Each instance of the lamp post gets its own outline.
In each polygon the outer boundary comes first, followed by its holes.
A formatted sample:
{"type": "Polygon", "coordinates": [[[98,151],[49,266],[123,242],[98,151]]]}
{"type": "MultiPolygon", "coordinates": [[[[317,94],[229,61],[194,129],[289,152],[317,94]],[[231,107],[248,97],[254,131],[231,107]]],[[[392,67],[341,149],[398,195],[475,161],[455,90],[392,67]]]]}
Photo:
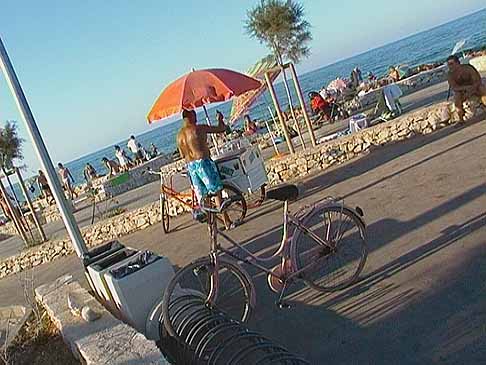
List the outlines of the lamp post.
{"type": "Polygon", "coordinates": [[[48,182],[52,189],[53,194],[60,213],[78,257],[83,258],[87,255],[88,251],[85,243],[78,226],[65,198],[64,193],[51,159],[36,123],[33,115],[19,81],[17,77],[1,38],[0,39],[0,66],[4,74],[16,102],[18,108],[23,119],[37,155],[41,163],[42,169],[45,171],[48,182]]]}

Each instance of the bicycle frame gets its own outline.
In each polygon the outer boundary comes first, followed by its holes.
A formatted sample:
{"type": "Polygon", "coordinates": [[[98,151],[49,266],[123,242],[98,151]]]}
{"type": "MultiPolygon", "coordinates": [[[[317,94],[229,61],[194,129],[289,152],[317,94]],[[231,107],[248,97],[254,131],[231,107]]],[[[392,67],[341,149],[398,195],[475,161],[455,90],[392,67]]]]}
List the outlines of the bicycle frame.
{"type": "MultiPolygon", "coordinates": [[[[292,255],[290,248],[291,241],[294,235],[289,236],[289,225],[294,226],[294,231],[299,230],[322,245],[333,248],[331,243],[322,239],[305,226],[304,226],[299,218],[289,213],[288,202],[285,200],[283,211],[283,229],[282,240],[278,248],[273,254],[268,257],[262,257],[254,254],[237,242],[218,230],[214,213],[210,212],[208,215],[208,225],[210,240],[210,251],[209,256],[214,265],[214,271],[211,276],[210,285],[210,292],[207,299],[207,303],[216,299],[218,295],[219,279],[219,254],[224,253],[236,260],[243,262],[282,281],[284,285],[281,291],[281,298],[287,286],[294,279],[310,268],[314,266],[313,264],[299,270],[296,269],[295,259],[292,255]],[[277,274],[260,263],[268,262],[279,256],[281,257],[281,274],[277,274]],[[220,235],[235,248],[243,250],[247,256],[243,257],[221,246],[218,242],[218,235],[220,235]]],[[[317,205],[314,205],[311,211],[304,214],[304,216],[310,215],[317,205]]],[[[315,265],[320,264],[317,260],[315,265]]]]}
{"type": "Polygon", "coordinates": [[[171,198],[176,200],[182,204],[192,209],[192,210],[197,209],[198,205],[195,193],[191,185],[191,192],[189,193],[179,192],[174,189],[173,182],[173,174],[170,175],[170,186],[166,185],[164,179],[166,176],[166,174],[159,172],[151,172],[160,176],[160,199],[166,199],[171,198]],[[189,204],[184,198],[192,198],[189,204]]]}

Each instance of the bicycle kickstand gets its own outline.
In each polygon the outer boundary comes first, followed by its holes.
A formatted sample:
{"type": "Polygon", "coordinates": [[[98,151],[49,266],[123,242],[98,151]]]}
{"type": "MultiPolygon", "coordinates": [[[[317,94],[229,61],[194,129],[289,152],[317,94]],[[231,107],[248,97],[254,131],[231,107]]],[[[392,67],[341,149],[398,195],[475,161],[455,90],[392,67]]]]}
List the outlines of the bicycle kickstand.
{"type": "Polygon", "coordinates": [[[283,300],[283,299],[285,292],[286,288],[287,290],[288,284],[286,280],[280,292],[278,302],[277,300],[276,305],[281,309],[289,309],[292,307],[287,303],[283,300]]]}

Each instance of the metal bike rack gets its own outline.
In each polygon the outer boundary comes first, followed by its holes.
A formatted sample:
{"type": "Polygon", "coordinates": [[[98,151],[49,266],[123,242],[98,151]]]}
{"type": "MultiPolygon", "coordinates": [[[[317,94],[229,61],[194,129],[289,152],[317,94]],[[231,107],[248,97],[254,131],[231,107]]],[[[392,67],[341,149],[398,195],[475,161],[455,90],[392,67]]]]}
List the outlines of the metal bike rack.
{"type": "Polygon", "coordinates": [[[187,294],[181,296],[171,304],[171,319],[179,339],[168,336],[161,319],[159,349],[175,364],[218,365],[240,365],[253,364],[257,365],[278,364],[311,364],[305,360],[291,353],[286,349],[263,336],[250,330],[238,321],[228,318],[224,313],[208,308],[204,303],[204,299],[200,296],[187,294]]]}

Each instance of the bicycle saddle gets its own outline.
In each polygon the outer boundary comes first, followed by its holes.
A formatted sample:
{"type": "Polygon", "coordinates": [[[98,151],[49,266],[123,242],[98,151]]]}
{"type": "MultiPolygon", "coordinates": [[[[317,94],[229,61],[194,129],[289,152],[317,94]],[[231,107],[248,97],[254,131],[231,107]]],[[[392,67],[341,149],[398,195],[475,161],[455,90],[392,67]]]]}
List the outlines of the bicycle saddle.
{"type": "Polygon", "coordinates": [[[299,194],[299,190],[297,186],[292,184],[285,184],[287,185],[282,185],[278,187],[268,190],[266,194],[266,198],[275,200],[284,201],[295,200],[298,198],[299,194]]]}

